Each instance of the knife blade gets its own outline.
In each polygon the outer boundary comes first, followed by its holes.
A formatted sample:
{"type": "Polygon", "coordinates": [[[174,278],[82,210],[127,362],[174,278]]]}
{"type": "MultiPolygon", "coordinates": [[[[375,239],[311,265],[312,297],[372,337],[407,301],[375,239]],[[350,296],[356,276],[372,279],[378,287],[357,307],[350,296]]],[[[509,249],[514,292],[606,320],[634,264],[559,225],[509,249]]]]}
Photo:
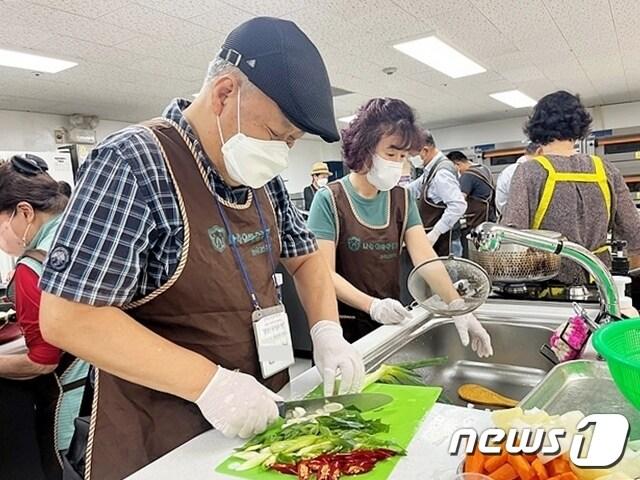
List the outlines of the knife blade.
{"type": "Polygon", "coordinates": [[[279,415],[284,418],[289,411],[299,407],[304,409],[309,412],[313,412],[324,407],[327,403],[338,403],[346,407],[354,407],[363,412],[377,409],[392,402],[394,398],[389,395],[378,393],[360,393],[358,394],[351,394],[311,399],[307,399],[284,402],[276,402],[279,410],[279,415]]]}

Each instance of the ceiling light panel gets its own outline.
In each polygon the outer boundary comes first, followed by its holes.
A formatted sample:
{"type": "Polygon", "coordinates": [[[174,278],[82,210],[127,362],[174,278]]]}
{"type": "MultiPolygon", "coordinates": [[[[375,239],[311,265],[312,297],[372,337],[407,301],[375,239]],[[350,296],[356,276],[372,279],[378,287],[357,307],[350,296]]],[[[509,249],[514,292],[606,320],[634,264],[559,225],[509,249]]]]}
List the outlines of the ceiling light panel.
{"type": "Polygon", "coordinates": [[[485,68],[467,57],[435,36],[430,36],[415,40],[394,45],[395,49],[411,57],[452,78],[460,78],[481,73],[486,72],[485,68]]]}

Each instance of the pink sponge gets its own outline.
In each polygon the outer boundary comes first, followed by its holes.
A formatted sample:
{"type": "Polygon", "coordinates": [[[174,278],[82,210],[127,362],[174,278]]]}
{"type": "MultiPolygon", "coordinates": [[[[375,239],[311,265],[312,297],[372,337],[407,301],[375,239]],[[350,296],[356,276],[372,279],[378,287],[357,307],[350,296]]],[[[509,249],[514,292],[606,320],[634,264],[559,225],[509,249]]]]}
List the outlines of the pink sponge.
{"type": "Polygon", "coordinates": [[[577,358],[588,339],[591,333],[583,317],[579,316],[574,316],[558,328],[552,335],[549,344],[551,348],[560,362],[572,360],[577,358]]]}

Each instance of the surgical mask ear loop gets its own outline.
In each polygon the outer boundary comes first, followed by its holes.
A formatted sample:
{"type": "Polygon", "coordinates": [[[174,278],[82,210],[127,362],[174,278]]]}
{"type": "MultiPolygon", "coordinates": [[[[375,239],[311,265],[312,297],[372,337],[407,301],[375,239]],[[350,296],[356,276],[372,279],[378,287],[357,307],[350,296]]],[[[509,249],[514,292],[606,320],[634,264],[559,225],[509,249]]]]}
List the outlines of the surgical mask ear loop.
{"type": "Polygon", "coordinates": [[[238,96],[237,107],[237,132],[239,135],[240,131],[240,98],[241,86],[238,86],[238,93],[237,98],[238,96]]]}
{"type": "MultiPolygon", "coordinates": [[[[237,112],[237,132],[240,133],[240,88],[238,91],[237,112]]],[[[220,119],[219,115],[217,115],[217,126],[219,133],[220,139],[223,146],[225,142],[221,126],[220,119]]]]}
{"type": "MultiPolygon", "coordinates": [[[[29,223],[21,239],[24,248],[25,247],[27,246],[26,238],[29,231],[32,225],[33,224],[29,223]]],[[[17,212],[17,208],[16,206],[16,210],[14,210],[11,217],[10,218],[8,223],[10,228],[12,228],[11,225],[13,218],[15,218],[15,213],[17,212]]]]}
{"type": "Polygon", "coordinates": [[[22,242],[24,247],[28,246],[27,245],[26,237],[30,229],[32,224],[30,223],[29,223],[26,228],[22,238],[22,242]]]}
{"type": "Polygon", "coordinates": [[[220,138],[221,144],[222,146],[225,143],[221,127],[219,114],[216,116],[217,120],[217,126],[220,138]]]}

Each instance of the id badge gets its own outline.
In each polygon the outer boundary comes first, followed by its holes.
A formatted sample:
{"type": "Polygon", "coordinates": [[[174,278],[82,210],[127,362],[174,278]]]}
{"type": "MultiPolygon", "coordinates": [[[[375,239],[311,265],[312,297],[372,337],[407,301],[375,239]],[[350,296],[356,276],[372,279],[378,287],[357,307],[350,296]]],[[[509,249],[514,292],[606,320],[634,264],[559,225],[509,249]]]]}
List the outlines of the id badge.
{"type": "Polygon", "coordinates": [[[294,359],[292,342],[288,318],[287,314],[283,305],[278,305],[268,308],[254,311],[252,315],[252,320],[257,350],[263,378],[268,378],[284,370],[294,364],[294,359]]]}

